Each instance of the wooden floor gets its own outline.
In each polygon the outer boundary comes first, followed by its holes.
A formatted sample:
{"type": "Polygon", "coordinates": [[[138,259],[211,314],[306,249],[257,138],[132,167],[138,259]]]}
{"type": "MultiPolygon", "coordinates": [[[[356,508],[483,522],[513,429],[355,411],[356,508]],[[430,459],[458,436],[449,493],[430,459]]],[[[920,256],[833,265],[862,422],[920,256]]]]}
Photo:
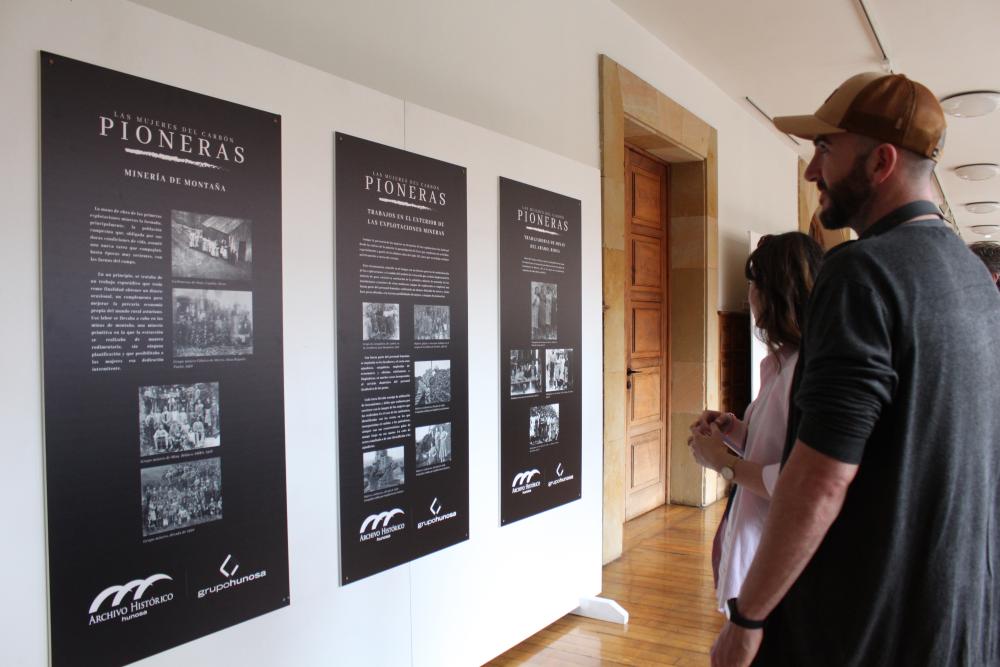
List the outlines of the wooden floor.
{"type": "Polygon", "coordinates": [[[718,502],[705,510],[679,506],[664,506],[625,524],[624,556],[603,568],[603,596],[617,600],[630,614],[630,623],[624,626],[567,615],[489,663],[496,666],[531,665],[664,665],[699,666],[709,664],[708,652],[722,623],[723,616],[716,610],[710,558],[712,538],[725,506],[725,502],[718,502]]]}

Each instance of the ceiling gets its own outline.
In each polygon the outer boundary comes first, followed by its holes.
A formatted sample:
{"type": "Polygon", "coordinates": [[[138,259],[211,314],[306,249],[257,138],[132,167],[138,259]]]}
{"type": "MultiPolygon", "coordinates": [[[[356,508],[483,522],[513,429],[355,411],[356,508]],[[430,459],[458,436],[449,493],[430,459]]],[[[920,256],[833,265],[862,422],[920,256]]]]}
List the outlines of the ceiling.
{"type": "MultiPolygon", "coordinates": [[[[839,83],[857,72],[882,70],[882,55],[858,0],[829,0],[805,2],[798,0],[612,0],[638,22],[755,115],[747,96],[770,117],[814,112],[839,83]]],[[[1000,40],[996,39],[1000,18],[1000,3],[995,0],[958,0],[952,3],[924,0],[864,0],[894,70],[927,85],[939,98],[967,90],[1000,90],[1000,40]]],[[[967,229],[972,224],[1000,223],[1000,212],[979,215],[967,212],[962,204],[975,201],[1000,201],[1000,177],[974,183],[957,178],[953,168],[962,164],[987,162],[1000,163],[1000,111],[980,118],[948,118],[947,142],[936,175],[965,241],[984,240],[967,229]]],[[[796,148],[806,160],[811,155],[812,145],[802,140],[796,148]]]]}

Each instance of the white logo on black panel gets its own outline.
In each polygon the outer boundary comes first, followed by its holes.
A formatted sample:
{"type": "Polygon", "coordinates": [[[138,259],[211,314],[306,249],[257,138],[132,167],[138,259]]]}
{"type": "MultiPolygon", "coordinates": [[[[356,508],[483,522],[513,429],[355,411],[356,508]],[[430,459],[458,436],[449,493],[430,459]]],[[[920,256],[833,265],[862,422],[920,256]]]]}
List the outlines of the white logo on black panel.
{"type": "Polygon", "coordinates": [[[566,472],[562,462],[559,463],[554,470],[558,478],[547,482],[547,488],[549,488],[573,480],[576,475],[566,475],[566,472]]]}
{"type": "Polygon", "coordinates": [[[156,606],[173,600],[173,593],[167,592],[158,595],[146,597],[147,591],[155,584],[160,581],[172,581],[172,577],[158,572],[144,579],[135,579],[124,584],[107,587],[96,596],[90,605],[88,625],[96,625],[112,619],[119,619],[123,622],[148,614],[148,610],[156,606]],[[110,597],[109,610],[102,612],[97,612],[110,597]],[[131,601],[125,600],[131,593],[131,601]]]}
{"type": "Polygon", "coordinates": [[[268,575],[265,569],[238,577],[235,576],[240,566],[238,563],[231,563],[232,557],[229,553],[225,558],[218,569],[219,573],[227,579],[220,583],[197,590],[197,598],[202,599],[210,595],[238,587],[248,582],[262,579],[268,575]]]}
{"type": "Polygon", "coordinates": [[[235,575],[239,568],[239,564],[234,564],[229,571],[225,570],[231,558],[231,554],[226,556],[226,558],[223,562],[219,569],[220,573],[227,577],[230,577],[235,575]]]}
{"type": "Polygon", "coordinates": [[[525,494],[529,493],[535,488],[541,485],[541,482],[533,481],[536,476],[542,474],[537,468],[517,473],[512,480],[511,491],[512,494],[525,494]]]}
{"type": "Polygon", "coordinates": [[[429,526],[455,518],[457,515],[457,511],[453,510],[442,514],[443,506],[437,497],[435,497],[428,508],[432,517],[418,522],[416,528],[420,530],[429,526]]]}
{"type": "Polygon", "coordinates": [[[540,471],[536,469],[531,469],[533,470],[521,472],[515,475],[512,483],[512,487],[517,487],[531,482],[535,475],[539,475],[540,471]]]}
{"type": "Polygon", "coordinates": [[[402,530],[406,527],[405,523],[393,523],[393,519],[398,516],[405,514],[403,510],[398,508],[394,508],[377,514],[373,514],[366,517],[359,530],[361,542],[372,540],[380,541],[391,537],[392,533],[402,530]]]}
{"type": "Polygon", "coordinates": [[[373,530],[379,529],[380,525],[384,527],[388,526],[392,520],[397,515],[405,514],[399,507],[394,509],[376,514],[370,515],[366,518],[361,527],[359,532],[364,533],[370,529],[373,530]]]}

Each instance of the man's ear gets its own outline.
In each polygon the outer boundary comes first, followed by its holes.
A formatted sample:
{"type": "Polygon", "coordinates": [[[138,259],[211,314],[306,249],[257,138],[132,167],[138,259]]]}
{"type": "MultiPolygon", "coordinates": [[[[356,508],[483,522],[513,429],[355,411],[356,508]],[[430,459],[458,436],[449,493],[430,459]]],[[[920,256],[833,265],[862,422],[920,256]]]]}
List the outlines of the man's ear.
{"type": "Polygon", "coordinates": [[[994,282],[1000,284],[1000,273],[992,273],[991,271],[991,276],[994,282]]]}
{"type": "Polygon", "coordinates": [[[874,184],[881,184],[893,174],[900,166],[901,156],[898,149],[894,145],[886,143],[882,143],[875,147],[869,155],[868,160],[869,171],[873,180],[874,184]]]}

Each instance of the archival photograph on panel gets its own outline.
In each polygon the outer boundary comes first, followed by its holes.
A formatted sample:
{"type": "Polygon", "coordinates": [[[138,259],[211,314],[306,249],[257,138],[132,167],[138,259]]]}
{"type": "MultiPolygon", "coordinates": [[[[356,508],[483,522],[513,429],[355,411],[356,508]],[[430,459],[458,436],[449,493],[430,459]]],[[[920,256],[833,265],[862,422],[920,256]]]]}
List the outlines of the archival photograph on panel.
{"type": "Polygon", "coordinates": [[[420,361],[414,362],[415,393],[414,402],[415,406],[426,406],[444,403],[448,403],[451,399],[450,366],[450,360],[436,360],[432,361],[420,361]]]}
{"type": "Polygon", "coordinates": [[[140,471],[141,478],[143,537],[185,528],[222,519],[221,463],[219,457],[195,461],[145,468],[140,471]]]}
{"type": "Polygon", "coordinates": [[[557,441],[559,437],[559,403],[553,403],[530,407],[529,444],[533,446],[557,441]]]}
{"type": "Polygon", "coordinates": [[[451,422],[422,426],[415,428],[416,454],[416,466],[418,470],[427,467],[449,463],[452,457],[451,440],[451,422]]]}
{"type": "Polygon", "coordinates": [[[386,340],[399,341],[400,309],[399,304],[383,303],[365,303],[361,304],[363,309],[363,340],[367,341],[386,340]]]}
{"type": "Polygon", "coordinates": [[[536,394],[541,391],[542,383],[540,355],[540,351],[536,349],[510,350],[510,390],[511,396],[518,396],[536,394]]]}
{"type": "Polygon", "coordinates": [[[247,291],[212,290],[187,288],[173,288],[174,357],[240,356],[253,354],[253,322],[252,293],[247,291]]]}
{"type": "Polygon", "coordinates": [[[250,281],[252,273],[253,245],[252,240],[252,222],[246,219],[226,217],[202,213],[174,210],[171,213],[171,251],[172,273],[173,277],[241,281],[250,281]]]}
{"type": "Polygon", "coordinates": [[[450,340],[450,307],[445,305],[414,305],[414,340],[450,340]]]}
{"type": "Polygon", "coordinates": [[[363,476],[365,493],[372,493],[404,485],[405,479],[404,445],[381,449],[363,453],[363,476]]]}
{"type": "Polygon", "coordinates": [[[549,349],[545,351],[546,361],[546,391],[567,391],[573,389],[574,381],[572,374],[572,362],[573,350],[569,347],[559,349],[549,349]]]}
{"type": "Polygon", "coordinates": [[[215,382],[181,385],[177,384],[139,387],[140,456],[144,457],[153,455],[216,447],[221,444],[221,435],[219,415],[219,384],[215,382]]]}
{"type": "Polygon", "coordinates": [[[531,340],[557,340],[557,323],[558,301],[556,284],[531,281],[531,340]]]}

